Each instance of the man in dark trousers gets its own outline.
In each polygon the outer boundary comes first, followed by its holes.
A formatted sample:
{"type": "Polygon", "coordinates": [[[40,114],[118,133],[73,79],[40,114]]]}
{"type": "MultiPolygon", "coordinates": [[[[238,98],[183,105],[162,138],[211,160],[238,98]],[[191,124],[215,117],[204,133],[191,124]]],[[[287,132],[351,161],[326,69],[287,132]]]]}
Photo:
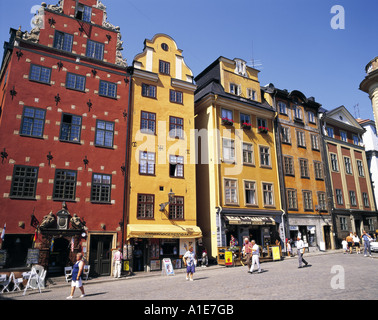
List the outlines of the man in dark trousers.
{"type": "Polygon", "coordinates": [[[305,251],[305,246],[303,240],[300,239],[302,238],[298,236],[297,241],[297,250],[299,262],[299,267],[297,268],[302,268],[302,263],[306,264],[304,265],[307,266],[308,264],[308,263],[305,259],[304,261],[303,255],[305,251]]]}

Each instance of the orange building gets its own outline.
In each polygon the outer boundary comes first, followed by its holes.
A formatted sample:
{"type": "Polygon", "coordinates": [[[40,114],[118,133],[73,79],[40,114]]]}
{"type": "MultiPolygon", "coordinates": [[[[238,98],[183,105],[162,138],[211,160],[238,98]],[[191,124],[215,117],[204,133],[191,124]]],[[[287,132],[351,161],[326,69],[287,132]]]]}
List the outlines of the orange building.
{"type": "Polygon", "coordinates": [[[302,92],[295,90],[290,92],[278,89],[271,84],[264,88],[266,95],[270,96],[272,104],[277,112],[277,129],[276,133],[278,162],[281,170],[280,181],[283,207],[286,213],[288,232],[288,237],[295,241],[300,234],[310,252],[320,249],[330,249],[334,247],[332,236],[332,219],[330,214],[326,183],[325,167],[322,158],[323,149],[318,115],[321,105],[312,97],[307,98],[302,92]]]}

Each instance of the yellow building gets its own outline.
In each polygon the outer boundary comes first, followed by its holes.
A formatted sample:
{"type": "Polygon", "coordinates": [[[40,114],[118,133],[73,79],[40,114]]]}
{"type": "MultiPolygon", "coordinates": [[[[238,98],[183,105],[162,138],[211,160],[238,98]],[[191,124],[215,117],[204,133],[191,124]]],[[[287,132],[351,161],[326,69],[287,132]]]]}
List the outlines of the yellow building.
{"type": "Polygon", "coordinates": [[[232,234],[241,246],[246,236],[268,250],[267,246],[285,237],[283,225],[276,154],[274,119],[276,114],[272,107],[263,99],[258,78],[259,71],[247,66],[245,61],[238,59],[231,60],[221,56],[195,78],[198,88],[195,95],[196,129],[198,130],[197,199],[198,223],[203,232],[203,240],[210,256],[215,258],[219,247],[229,246],[232,234]]]}
{"type": "Polygon", "coordinates": [[[171,258],[174,267],[180,268],[181,258],[191,244],[195,249],[196,239],[202,237],[201,230],[197,227],[196,216],[196,192],[195,165],[190,159],[192,148],[190,144],[195,141],[189,138],[194,129],[194,92],[196,87],[193,83],[193,72],[186,66],[181,51],[171,37],[163,34],[157,34],[150,40],[145,40],[144,51],[136,56],[133,63],[132,94],[131,110],[129,174],[126,202],[127,211],[126,216],[127,230],[126,239],[134,247],[134,271],[160,270],[163,258],[171,258]]]}

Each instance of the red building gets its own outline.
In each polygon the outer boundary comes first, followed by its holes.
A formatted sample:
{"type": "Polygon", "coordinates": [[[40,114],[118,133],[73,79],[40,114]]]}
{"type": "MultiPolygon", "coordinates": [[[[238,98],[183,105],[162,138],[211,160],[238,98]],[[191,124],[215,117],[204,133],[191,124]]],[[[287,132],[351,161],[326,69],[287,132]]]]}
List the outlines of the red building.
{"type": "Polygon", "coordinates": [[[34,20],[35,28],[29,32],[12,29],[10,39],[5,48],[0,75],[0,229],[6,224],[5,238],[1,245],[7,252],[6,267],[26,267],[28,249],[33,247],[39,250],[39,263],[47,267],[50,274],[62,273],[64,267],[73,261],[76,251],[84,252],[93,272],[100,275],[109,275],[111,271],[111,250],[123,244],[123,226],[127,114],[129,99],[129,76],[126,62],[121,58],[122,43],[119,29],[107,21],[105,6],[98,0],[65,0],[54,6],[43,4],[34,20]],[[33,243],[36,227],[39,231],[37,241],[33,243]]]}

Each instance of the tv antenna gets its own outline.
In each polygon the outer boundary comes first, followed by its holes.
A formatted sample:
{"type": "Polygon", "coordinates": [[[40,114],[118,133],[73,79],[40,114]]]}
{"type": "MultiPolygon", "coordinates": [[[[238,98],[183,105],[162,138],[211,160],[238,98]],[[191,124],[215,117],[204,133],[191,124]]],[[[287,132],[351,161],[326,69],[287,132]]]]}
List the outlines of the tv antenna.
{"type": "Polygon", "coordinates": [[[254,51],[253,40],[252,42],[252,60],[248,61],[247,65],[255,69],[259,70],[263,69],[262,67],[263,65],[261,61],[261,60],[254,59],[254,51]]]}
{"type": "Polygon", "coordinates": [[[360,119],[360,113],[359,104],[358,102],[355,106],[354,104],[354,115],[356,119],[360,119]]]}

